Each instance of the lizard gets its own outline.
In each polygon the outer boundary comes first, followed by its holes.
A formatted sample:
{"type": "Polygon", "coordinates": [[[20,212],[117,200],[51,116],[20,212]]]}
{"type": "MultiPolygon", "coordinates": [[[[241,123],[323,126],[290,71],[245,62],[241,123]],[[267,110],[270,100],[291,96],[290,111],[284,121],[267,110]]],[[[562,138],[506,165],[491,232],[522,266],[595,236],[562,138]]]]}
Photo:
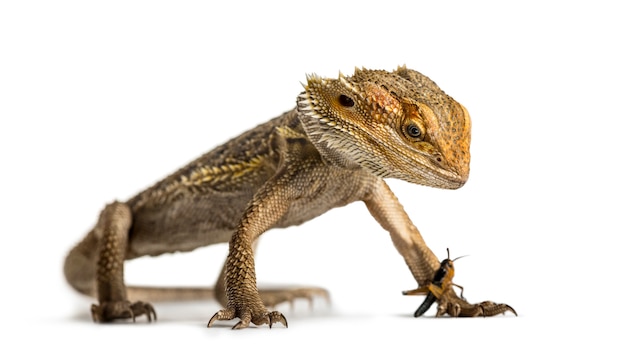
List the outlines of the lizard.
{"type": "MultiPolygon", "coordinates": [[[[471,120],[467,109],[448,95],[426,76],[403,65],[392,71],[357,68],[350,77],[340,73],[337,79],[324,78],[315,74],[307,75],[303,92],[297,96],[295,108],[234,138],[208,152],[125,202],[113,201],[104,207],[95,226],[66,256],[64,270],[66,281],[79,292],[97,298],[98,302],[90,307],[94,322],[126,320],[145,315],[149,321],[156,318],[154,307],[146,299],[213,297],[224,307],[208,320],[208,328],[218,321],[239,319],[232,329],[280,323],[287,328],[287,320],[281,312],[267,310],[276,304],[296,298],[324,295],[325,289],[312,287],[295,289],[265,290],[257,288],[254,258],[255,246],[259,236],[269,229],[299,225],[334,208],[362,200],[372,216],[390,235],[393,244],[403,258],[418,286],[428,286],[439,267],[439,262],[386,182],[385,178],[394,178],[421,185],[446,189],[457,189],[465,184],[469,176],[471,120]],[[155,288],[126,286],[124,279],[124,262],[135,258],[195,249],[199,247],[228,242],[228,255],[214,288],[155,288]]],[[[492,316],[509,310],[509,305],[487,302],[473,305],[450,290],[438,299],[441,313],[457,316],[492,316]]]]}

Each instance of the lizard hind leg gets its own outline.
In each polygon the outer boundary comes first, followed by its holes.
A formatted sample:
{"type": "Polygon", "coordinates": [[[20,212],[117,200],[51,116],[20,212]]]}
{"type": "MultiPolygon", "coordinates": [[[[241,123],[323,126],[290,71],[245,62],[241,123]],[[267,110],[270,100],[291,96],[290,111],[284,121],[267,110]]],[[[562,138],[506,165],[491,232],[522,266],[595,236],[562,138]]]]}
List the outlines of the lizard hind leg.
{"type": "Polygon", "coordinates": [[[109,322],[120,319],[134,319],[138,316],[146,314],[148,321],[156,320],[156,314],[151,304],[142,301],[132,302],[128,300],[124,277],[123,265],[127,249],[129,230],[132,224],[132,214],[128,206],[123,203],[115,202],[106,206],[102,212],[96,226],[81,243],[76,246],[67,257],[65,265],[65,275],[72,286],[81,292],[88,295],[95,295],[100,303],[92,305],[91,310],[92,317],[95,322],[109,322]]]}

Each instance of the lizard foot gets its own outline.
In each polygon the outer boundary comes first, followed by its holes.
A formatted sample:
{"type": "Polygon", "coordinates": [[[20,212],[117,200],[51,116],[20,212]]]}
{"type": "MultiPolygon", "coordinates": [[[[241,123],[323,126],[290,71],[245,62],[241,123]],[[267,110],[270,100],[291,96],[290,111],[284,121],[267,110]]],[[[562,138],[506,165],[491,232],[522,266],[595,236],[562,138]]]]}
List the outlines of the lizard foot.
{"type": "Polygon", "coordinates": [[[219,311],[213,315],[207,325],[207,327],[211,327],[214,322],[220,320],[231,320],[235,318],[240,318],[240,321],[231,328],[234,329],[240,329],[248,327],[251,322],[258,326],[259,325],[268,324],[271,329],[274,323],[282,323],[284,327],[288,327],[287,320],[282,313],[275,311],[269,312],[263,308],[263,311],[254,313],[249,310],[244,310],[238,311],[232,308],[228,308],[219,311]]]}
{"type": "Polygon", "coordinates": [[[467,302],[463,296],[463,287],[453,283],[453,279],[455,271],[453,262],[461,257],[451,260],[448,248],[448,257],[442,261],[439,268],[435,273],[432,282],[416,289],[402,292],[405,295],[427,295],[424,301],[419,307],[413,316],[419,317],[425,313],[432,305],[436,301],[438,305],[436,317],[439,317],[447,313],[450,317],[461,317],[494,316],[509,311],[517,316],[516,311],[510,306],[506,304],[498,304],[487,300],[477,304],[471,304],[467,302]],[[459,297],[453,289],[453,285],[461,289],[461,296],[459,297]]]}
{"type": "Polygon", "coordinates": [[[480,316],[487,317],[502,314],[509,311],[517,316],[516,311],[510,306],[506,304],[500,304],[489,301],[485,301],[475,304],[468,303],[465,299],[458,297],[454,291],[449,291],[437,300],[438,306],[436,316],[439,317],[445,314],[447,314],[452,317],[475,317],[480,316]]]}
{"type": "Polygon", "coordinates": [[[274,307],[279,304],[287,302],[293,306],[294,301],[298,299],[306,299],[312,308],[314,297],[320,297],[325,299],[327,303],[330,303],[330,297],[329,293],[326,289],[315,287],[307,287],[305,288],[275,289],[261,289],[259,292],[261,298],[264,304],[270,307],[274,307]]]}
{"type": "Polygon", "coordinates": [[[92,305],[91,310],[92,318],[94,322],[111,322],[120,319],[132,319],[135,323],[135,318],[145,314],[149,322],[157,319],[156,313],[152,305],[148,303],[137,301],[139,302],[132,303],[129,301],[105,301],[98,305],[94,304],[92,305]]]}

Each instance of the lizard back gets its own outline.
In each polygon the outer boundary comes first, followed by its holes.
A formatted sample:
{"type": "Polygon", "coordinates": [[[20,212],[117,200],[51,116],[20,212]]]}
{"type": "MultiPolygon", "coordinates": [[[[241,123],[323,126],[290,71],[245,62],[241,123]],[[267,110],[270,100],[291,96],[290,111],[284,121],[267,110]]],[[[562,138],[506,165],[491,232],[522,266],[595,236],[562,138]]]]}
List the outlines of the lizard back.
{"type": "Polygon", "coordinates": [[[133,221],[129,236],[130,243],[127,258],[133,258],[148,254],[157,255],[173,250],[188,251],[204,245],[227,241],[251,198],[258,189],[275,173],[280,157],[272,147],[274,133],[278,128],[296,126],[300,124],[295,110],[291,110],[236,137],[206,153],[134,197],[127,202],[133,214],[133,221]]]}

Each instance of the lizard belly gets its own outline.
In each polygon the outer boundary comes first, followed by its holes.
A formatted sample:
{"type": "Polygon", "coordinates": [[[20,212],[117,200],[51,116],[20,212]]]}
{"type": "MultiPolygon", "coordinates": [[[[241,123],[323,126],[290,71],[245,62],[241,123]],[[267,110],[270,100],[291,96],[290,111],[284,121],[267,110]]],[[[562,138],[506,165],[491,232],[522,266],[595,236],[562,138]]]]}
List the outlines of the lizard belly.
{"type": "Polygon", "coordinates": [[[133,215],[133,225],[130,233],[128,259],[147,255],[155,256],[160,254],[181,251],[189,251],[200,247],[229,241],[252,193],[223,193],[189,196],[158,207],[148,207],[137,210],[133,215]]]}

